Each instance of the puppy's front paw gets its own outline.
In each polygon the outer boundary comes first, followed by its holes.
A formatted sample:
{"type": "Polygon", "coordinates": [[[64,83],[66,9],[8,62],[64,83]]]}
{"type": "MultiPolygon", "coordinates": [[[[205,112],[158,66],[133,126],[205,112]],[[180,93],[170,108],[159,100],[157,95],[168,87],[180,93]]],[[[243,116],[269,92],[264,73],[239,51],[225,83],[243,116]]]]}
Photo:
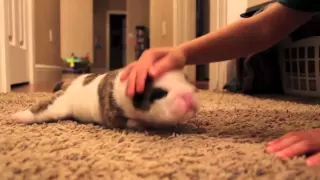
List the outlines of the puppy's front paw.
{"type": "Polygon", "coordinates": [[[35,115],[29,110],[23,110],[25,111],[20,111],[12,115],[12,119],[16,122],[26,124],[34,123],[35,121],[35,115]]]}

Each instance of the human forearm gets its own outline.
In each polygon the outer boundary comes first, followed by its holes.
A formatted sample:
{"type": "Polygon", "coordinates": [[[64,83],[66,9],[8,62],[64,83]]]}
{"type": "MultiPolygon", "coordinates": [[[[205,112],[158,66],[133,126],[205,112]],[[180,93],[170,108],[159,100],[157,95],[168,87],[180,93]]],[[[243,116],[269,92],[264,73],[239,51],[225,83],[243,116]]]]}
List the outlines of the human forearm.
{"type": "Polygon", "coordinates": [[[276,2],[275,4],[268,8],[260,14],[248,19],[242,19],[219,30],[203,36],[178,46],[178,49],[182,51],[185,55],[187,60],[186,64],[201,64],[226,60],[246,56],[249,54],[258,52],[266,49],[276,43],[310,18],[313,14],[294,11],[276,2]]]}
{"type": "Polygon", "coordinates": [[[245,20],[241,20],[233,24],[219,30],[200,37],[180,46],[185,55],[187,60],[187,64],[204,64],[212,62],[222,61],[239,57],[242,57],[254,52],[264,49],[266,44],[269,44],[268,39],[262,37],[257,34],[257,30],[253,27],[248,25],[246,18],[245,20]]]}

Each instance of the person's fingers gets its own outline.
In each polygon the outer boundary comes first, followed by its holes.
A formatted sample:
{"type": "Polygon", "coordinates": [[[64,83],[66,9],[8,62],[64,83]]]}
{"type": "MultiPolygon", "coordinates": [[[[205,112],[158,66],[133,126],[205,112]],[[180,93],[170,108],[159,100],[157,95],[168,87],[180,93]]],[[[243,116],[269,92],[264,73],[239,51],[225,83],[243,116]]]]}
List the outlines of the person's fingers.
{"type": "Polygon", "coordinates": [[[270,146],[276,144],[280,142],[284,139],[291,136],[297,136],[298,133],[296,132],[291,132],[287,133],[284,135],[280,137],[278,137],[278,138],[273,140],[267,143],[269,144],[266,145],[270,146]]]}
{"type": "Polygon", "coordinates": [[[308,166],[312,167],[320,165],[320,152],[308,158],[306,162],[308,166]]]}
{"type": "Polygon", "coordinates": [[[303,154],[311,151],[312,146],[310,145],[310,141],[306,140],[304,140],[290,145],[286,148],[281,151],[276,153],[276,156],[282,158],[290,158],[294,156],[302,155],[303,154]]]}
{"type": "Polygon", "coordinates": [[[170,61],[170,59],[166,57],[164,57],[164,58],[154,63],[153,66],[150,67],[149,71],[150,75],[154,77],[155,78],[159,77],[163,73],[167,71],[172,69],[174,67],[174,63],[170,61]]]}
{"type": "Polygon", "coordinates": [[[141,92],[144,90],[145,84],[145,80],[148,72],[147,68],[148,68],[155,62],[160,58],[164,57],[171,49],[172,48],[161,48],[157,49],[150,49],[144,52],[138,61],[134,62],[130,64],[125,67],[120,78],[120,81],[128,80],[127,87],[127,95],[132,97],[136,92],[141,92]]]}
{"type": "Polygon", "coordinates": [[[268,146],[271,146],[281,141],[281,139],[279,138],[277,139],[275,139],[267,143],[268,146]]]}
{"type": "Polygon", "coordinates": [[[120,78],[121,81],[123,81],[127,79],[130,73],[130,72],[132,69],[136,64],[136,62],[132,62],[134,63],[131,63],[124,68],[122,74],[120,78]]]}
{"type": "Polygon", "coordinates": [[[299,136],[295,135],[286,135],[288,136],[281,137],[278,141],[273,143],[273,144],[268,146],[267,149],[267,151],[272,153],[280,151],[283,149],[284,149],[301,140],[301,138],[299,136]]]}
{"type": "Polygon", "coordinates": [[[142,93],[144,90],[145,86],[145,82],[147,74],[147,69],[143,69],[141,70],[137,73],[136,82],[136,92],[142,93]]]}
{"type": "Polygon", "coordinates": [[[136,76],[137,72],[136,69],[132,69],[132,72],[131,70],[129,77],[128,75],[127,88],[127,96],[132,97],[135,93],[136,80],[136,76]]]}

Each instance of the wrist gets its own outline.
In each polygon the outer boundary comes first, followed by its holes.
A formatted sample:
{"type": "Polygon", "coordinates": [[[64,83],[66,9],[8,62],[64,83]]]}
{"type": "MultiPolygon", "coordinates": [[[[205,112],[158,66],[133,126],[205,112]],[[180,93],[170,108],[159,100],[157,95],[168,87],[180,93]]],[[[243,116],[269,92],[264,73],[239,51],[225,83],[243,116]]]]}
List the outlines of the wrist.
{"type": "Polygon", "coordinates": [[[182,68],[186,65],[188,61],[186,52],[183,50],[185,49],[183,49],[178,46],[179,47],[175,47],[171,52],[171,58],[173,58],[175,62],[175,66],[178,68],[182,68]]]}
{"type": "Polygon", "coordinates": [[[190,63],[189,54],[190,54],[188,49],[182,44],[182,45],[177,46],[173,51],[176,53],[174,54],[178,54],[180,58],[178,59],[181,59],[181,64],[183,64],[183,66],[192,64],[190,63]]]}

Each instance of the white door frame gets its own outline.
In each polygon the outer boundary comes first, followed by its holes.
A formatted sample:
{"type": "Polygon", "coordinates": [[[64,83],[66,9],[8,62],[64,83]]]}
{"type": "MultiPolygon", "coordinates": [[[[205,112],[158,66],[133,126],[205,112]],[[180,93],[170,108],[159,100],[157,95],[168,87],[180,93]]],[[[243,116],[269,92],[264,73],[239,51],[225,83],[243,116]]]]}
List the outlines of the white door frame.
{"type": "MultiPolygon", "coordinates": [[[[234,9],[230,9],[230,7],[233,8],[231,3],[234,3],[233,0],[211,0],[210,3],[210,32],[215,31],[219,29],[236,20],[238,20],[234,18],[239,18],[240,20],[240,13],[236,15],[232,14],[235,12],[234,9]]],[[[210,64],[209,90],[214,90],[219,91],[223,90],[223,86],[233,77],[235,76],[235,69],[236,64],[235,63],[235,59],[231,59],[227,61],[226,61],[211,63],[210,64]]],[[[246,0],[241,0],[241,3],[245,3],[236,7],[238,11],[240,9],[238,8],[248,7],[248,1],[246,0]]]]}
{"type": "MultiPolygon", "coordinates": [[[[10,75],[10,63],[8,51],[8,42],[7,44],[5,40],[8,38],[7,18],[5,17],[7,10],[8,9],[4,7],[4,1],[6,0],[0,0],[0,92],[10,92],[11,90],[10,75]]],[[[34,37],[34,6],[35,0],[29,0],[26,4],[27,17],[26,20],[28,24],[27,26],[28,28],[28,42],[27,46],[28,52],[27,58],[29,66],[28,70],[29,72],[29,82],[31,85],[34,81],[34,63],[35,51],[34,47],[35,42],[34,37]]]]}
{"type": "Polygon", "coordinates": [[[7,20],[5,17],[5,13],[7,12],[4,3],[5,0],[0,0],[0,92],[10,92],[11,90],[10,81],[9,74],[10,76],[9,68],[10,66],[9,65],[10,61],[8,59],[8,45],[5,40],[8,38],[7,33],[7,28],[6,23],[7,25],[7,20]]]}
{"type": "MultiPolygon", "coordinates": [[[[106,29],[106,68],[108,72],[110,69],[110,47],[109,49],[110,45],[110,19],[111,15],[125,15],[126,17],[126,28],[128,28],[127,13],[127,11],[117,10],[108,10],[106,13],[107,18],[106,29]]],[[[125,41],[127,41],[126,39],[125,41]]]]}
{"type": "MultiPolygon", "coordinates": [[[[227,0],[211,0],[210,3],[210,32],[216,31],[217,30],[227,25],[227,0]]],[[[227,77],[228,61],[222,61],[224,62],[220,62],[210,63],[209,68],[209,90],[222,90],[224,85],[227,81],[227,77]]]]}
{"type": "Polygon", "coordinates": [[[28,35],[27,33],[28,43],[28,57],[27,57],[29,65],[29,84],[33,84],[35,80],[35,19],[34,21],[35,15],[35,8],[34,10],[35,4],[35,0],[30,0],[26,1],[29,2],[26,7],[27,9],[27,20],[28,26],[27,24],[28,30],[28,35]]]}
{"type": "MultiPolygon", "coordinates": [[[[196,38],[196,0],[173,0],[173,46],[177,46],[180,44],[193,39],[196,38]]],[[[189,66],[185,66],[184,71],[186,75],[190,81],[195,83],[196,81],[196,66],[194,65],[187,65],[189,66]]]]}

